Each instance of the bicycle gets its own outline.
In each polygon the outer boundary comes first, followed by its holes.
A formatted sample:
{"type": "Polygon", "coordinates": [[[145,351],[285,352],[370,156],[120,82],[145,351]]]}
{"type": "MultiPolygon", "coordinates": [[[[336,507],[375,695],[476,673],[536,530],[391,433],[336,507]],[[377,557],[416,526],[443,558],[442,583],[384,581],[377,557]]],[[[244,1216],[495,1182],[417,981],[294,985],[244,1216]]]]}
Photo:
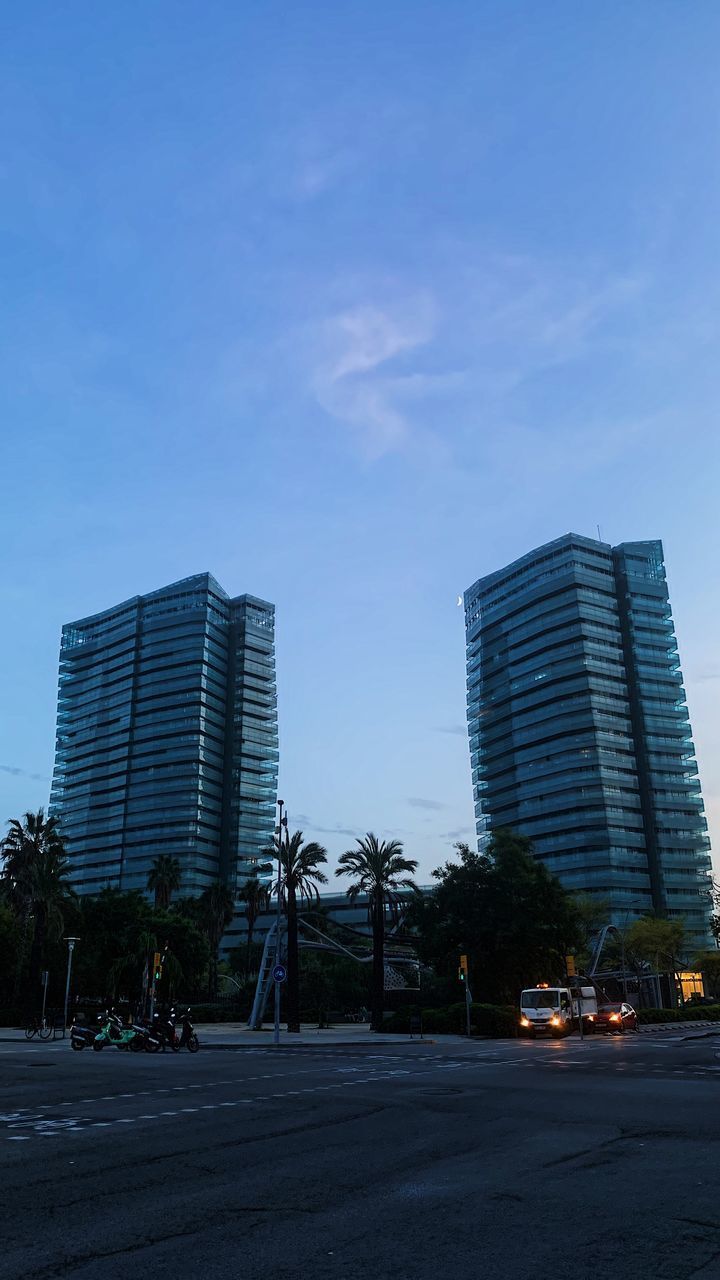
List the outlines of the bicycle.
{"type": "Polygon", "coordinates": [[[47,1017],[42,1017],[41,1019],[35,1018],[30,1019],[25,1028],[25,1035],[26,1039],[31,1040],[36,1034],[41,1039],[45,1040],[49,1039],[52,1034],[52,1025],[47,1017]]]}

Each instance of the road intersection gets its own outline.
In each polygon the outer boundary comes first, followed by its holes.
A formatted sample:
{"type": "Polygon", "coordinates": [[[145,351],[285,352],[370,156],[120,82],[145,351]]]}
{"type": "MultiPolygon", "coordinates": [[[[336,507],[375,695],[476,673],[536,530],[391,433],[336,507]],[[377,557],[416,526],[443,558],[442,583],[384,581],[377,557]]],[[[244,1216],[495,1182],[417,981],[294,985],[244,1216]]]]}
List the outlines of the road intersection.
{"type": "Polygon", "coordinates": [[[714,1177],[720,1071],[720,1039],[687,1039],[672,1033],[666,1036],[468,1043],[459,1039],[389,1045],[222,1049],[191,1055],[75,1054],[63,1043],[0,1048],[0,1162],[3,1180],[4,1275],[10,1280],[43,1280],[72,1274],[74,1280],[126,1275],[128,1265],[140,1265],[158,1279],[188,1275],[266,1277],[420,1280],[451,1268],[455,1280],[483,1277],[508,1277],[528,1268],[575,1280],[612,1265],[614,1276],[708,1279],[720,1272],[720,1232],[714,1177]]]}

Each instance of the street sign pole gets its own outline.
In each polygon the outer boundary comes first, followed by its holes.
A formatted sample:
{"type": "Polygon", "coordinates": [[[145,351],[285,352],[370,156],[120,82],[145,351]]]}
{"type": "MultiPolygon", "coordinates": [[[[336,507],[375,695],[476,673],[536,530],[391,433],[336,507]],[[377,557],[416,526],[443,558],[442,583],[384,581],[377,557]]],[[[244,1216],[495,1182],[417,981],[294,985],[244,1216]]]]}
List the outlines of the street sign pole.
{"type": "Polygon", "coordinates": [[[45,970],[42,974],[43,994],[41,1024],[44,1028],[45,1021],[46,1001],[49,975],[49,971],[45,970]]]}

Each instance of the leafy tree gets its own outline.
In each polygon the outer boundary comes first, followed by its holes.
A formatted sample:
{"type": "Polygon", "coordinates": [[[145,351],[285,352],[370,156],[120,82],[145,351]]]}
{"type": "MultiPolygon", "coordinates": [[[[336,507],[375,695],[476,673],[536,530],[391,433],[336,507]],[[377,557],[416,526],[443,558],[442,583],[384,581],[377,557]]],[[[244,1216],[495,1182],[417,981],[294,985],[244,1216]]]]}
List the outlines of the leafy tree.
{"type": "MultiPolygon", "coordinates": [[[[610,920],[610,908],[608,900],[591,894],[572,894],[572,903],[577,914],[578,922],[577,961],[580,972],[588,969],[598,933],[610,920]]],[[[607,943],[603,953],[609,952],[607,943]]]]}
{"type": "Polygon", "coordinates": [[[546,868],[532,857],[531,841],[508,830],[496,831],[486,853],[473,852],[467,844],[455,844],[459,861],[449,861],[432,873],[438,885],[412,908],[409,919],[417,930],[419,956],[440,974],[450,977],[457,973],[459,954],[466,953],[469,959],[471,991],[475,1000],[515,1004],[522,988],[564,973],[564,955],[577,949],[584,935],[576,904],[546,868]]]}
{"type": "Polygon", "coordinates": [[[374,833],[370,832],[357,840],[357,848],[345,852],[340,858],[336,876],[353,876],[354,882],[346,892],[352,902],[362,893],[368,893],[370,923],[372,928],[373,947],[371,1003],[371,1028],[376,1031],[382,1030],[384,1003],[384,963],[386,910],[397,919],[399,904],[399,890],[417,890],[412,876],[417,867],[417,862],[404,856],[402,843],[396,840],[380,842],[374,833]]]}
{"type": "Polygon", "coordinates": [[[64,913],[76,897],[69,881],[69,862],[65,853],[65,846],[55,818],[45,816],[43,808],[34,813],[28,811],[21,820],[10,820],[8,833],[2,842],[4,862],[2,877],[7,900],[24,926],[26,936],[30,937],[29,980],[31,993],[36,989],[46,960],[48,941],[62,937],[64,926],[64,913]]]}
{"type": "Polygon", "coordinates": [[[674,973],[678,967],[678,958],[683,949],[685,938],[685,927],[682,922],[675,922],[651,916],[644,916],[634,921],[627,930],[625,937],[626,950],[629,956],[647,964],[658,971],[667,969],[674,973]]]}
{"type": "Polygon", "coordinates": [[[155,950],[167,947],[161,990],[161,995],[172,995],[180,985],[188,996],[197,990],[207,970],[209,958],[209,946],[197,923],[181,913],[156,911],[141,892],[106,889],[97,895],[81,897],[72,921],[73,930],[81,937],[74,954],[74,988],[85,996],[113,1001],[121,994],[134,1000],[139,996],[155,950]]]}
{"type": "Polygon", "coordinates": [[[297,830],[291,836],[286,830],[283,836],[275,836],[272,848],[267,851],[269,856],[280,859],[280,890],[287,917],[287,1028],[289,1032],[300,1032],[300,983],[297,910],[298,902],[309,903],[319,898],[318,885],[327,883],[327,877],[320,866],[327,861],[327,851],[317,842],[304,842],[302,831],[297,830]]]}
{"type": "Polygon", "coordinates": [[[269,864],[254,869],[241,888],[238,895],[239,900],[244,903],[247,923],[247,939],[244,970],[246,976],[250,973],[255,925],[259,916],[268,909],[271,889],[266,882],[259,879],[259,873],[271,870],[269,864]]]}
{"type": "Polygon", "coordinates": [[[221,881],[217,881],[203,891],[198,900],[200,923],[209,945],[210,952],[208,993],[211,1000],[217,998],[218,984],[218,956],[220,943],[226,928],[231,923],[234,913],[234,897],[227,885],[221,881]]]}
{"type": "Polygon", "coordinates": [[[181,875],[180,864],[177,858],[164,854],[154,858],[147,880],[147,889],[154,893],[154,904],[157,909],[167,910],[170,905],[172,895],[181,885],[181,875]]]}
{"type": "Polygon", "coordinates": [[[691,966],[694,970],[702,972],[708,996],[720,1000],[720,950],[705,950],[697,953],[692,957],[691,966]]]}
{"type": "Polygon", "coordinates": [[[710,927],[713,936],[717,947],[720,948],[720,884],[713,878],[707,894],[709,899],[711,908],[710,927]]]}
{"type": "Polygon", "coordinates": [[[6,901],[0,900],[0,1004],[9,1004],[12,998],[13,979],[22,942],[22,932],[18,919],[6,901]]]}

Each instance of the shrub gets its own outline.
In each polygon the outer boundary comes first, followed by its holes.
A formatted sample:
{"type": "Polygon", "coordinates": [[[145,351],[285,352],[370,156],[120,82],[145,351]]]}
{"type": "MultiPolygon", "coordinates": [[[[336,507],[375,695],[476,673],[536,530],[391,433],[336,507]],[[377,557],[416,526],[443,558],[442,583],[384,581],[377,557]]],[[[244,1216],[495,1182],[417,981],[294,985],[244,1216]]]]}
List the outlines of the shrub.
{"type": "Polygon", "coordinates": [[[473,1004],[471,1008],[471,1026],[475,1034],[496,1037],[516,1037],[518,1032],[518,1013],[512,1006],[497,1006],[486,1004],[473,1004]]]}
{"type": "Polygon", "coordinates": [[[638,1022],[642,1024],[672,1023],[687,1021],[720,1021],[720,1005],[713,1006],[686,1005],[680,1008],[670,1009],[654,1008],[637,1010],[638,1022]]]}
{"type": "MultiPolygon", "coordinates": [[[[483,1004],[472,1004],[471,1009],[471,1030],[473,1034],[497,1037],[514,1037],[517,1033],[517,1013],[512,1007],[483,1004]]],[[[466,1007],[464,1002],[458,1002],[444,1008],[426,1008],[422,1010],[422,1034],[466,1034],[466,1007]]],[[[417,1010],[405,1008],[384,1021],[384,1030],[409,1033],[413,1019],[417,1017],[417,1010]]]]}
{"type": "Polygon", "coordinates": [[[0,1010],[0,1026],[5,1027],[19,1028],[25,1025],[27,1018],[18,1007],[7,1007],[0,1010]]]}

